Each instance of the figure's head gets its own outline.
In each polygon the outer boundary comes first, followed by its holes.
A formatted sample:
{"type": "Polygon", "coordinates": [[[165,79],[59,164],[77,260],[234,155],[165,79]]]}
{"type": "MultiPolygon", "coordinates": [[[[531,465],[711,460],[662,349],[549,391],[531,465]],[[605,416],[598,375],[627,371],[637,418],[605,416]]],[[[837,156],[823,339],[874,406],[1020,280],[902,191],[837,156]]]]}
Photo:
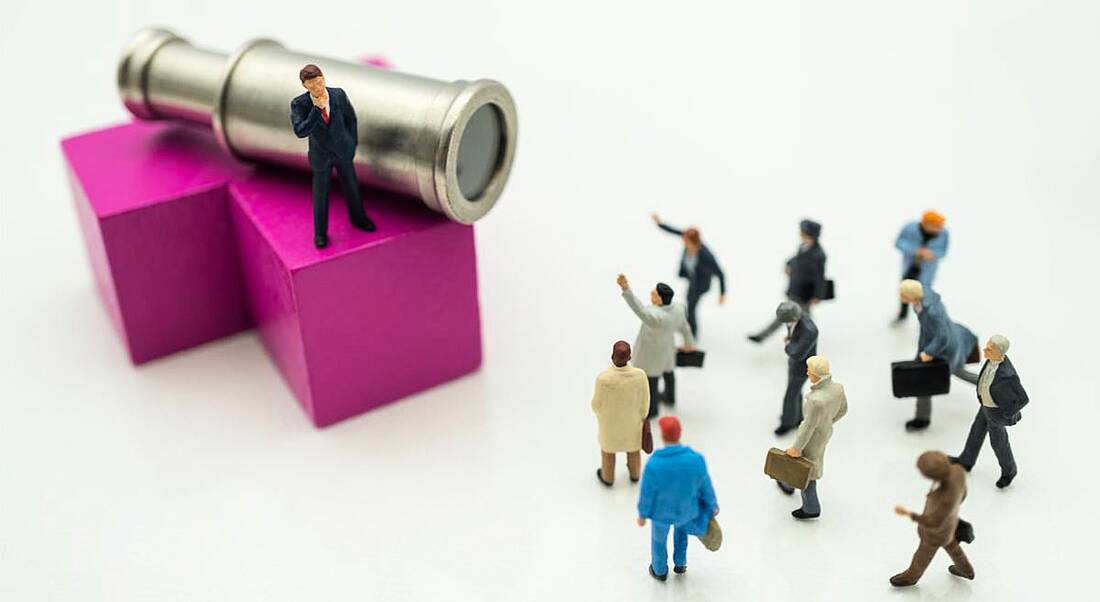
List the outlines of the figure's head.
{"type": "Polygon", "coordinates": [[[699,230],[693,226],[684,231],[683,238],[685,246],[690,252],[695,253],[701,248],[701,236],[699,230]]]}
{"type": "Polygon", "coordinates": [[[918,457],[917,465],[918,469],[925,477],[938,481],[942,481],[947,478],[949,472],[950,462],[947,455],[939,451],[926,451],[918,457]]]}
{"type": "Polygon", "coordinates": [[[653,291],[651,291],[651,302],[655,305],[661,306],[665,305],[669,305],[672,301],[674,294],[673,289],[668,285],[664,283],[658,283],[653,291]]]}
{"type": "Polygon", "coordinates": [[[618,367],[625,367],[631,358],[632,349],[629,343],[621,340],[614,343],[611,359],[614,365],[618,367]]]}
{"type": "Polygon", "coordinates": [[[784,301],[777,306],[776,313],[777,319],[781,322],[790,324],[798,321],[802,316],[802,309],[798,304],[792,301],[784,301]]]}
{"type": "Polygon", "coordinates": [[[810,244],[817,241],[820,236],[821,230],[821,225],[813,220],[805,219],[800,222],[800,233],[802,241],[807,244],[810,244]]]}
{"type": "Polygon", "coordinates": [[[935,211],[930,210],[923,213],[920,224],[923,230],[928,233],[934,235],[938,234],[943,231],[946,219],[943,215],[935,211]]]}
{"type": "Polygon", "coordinates": [[[662,440],[667,444],[674,444],[679,443],[682,430],[680,422],[676,416],[664,416],[659,419],[658,423],[661,433],[662,440]]]}
{"type": "Polygon", "coordinates": [[[324,95],[326,86],[325,79],[319,67],[313,64],[306,64],[300,71],[299,75],[301,83],[309,92],[313,97],[320,97],[324,95]]]}
{"type": "Polygon", "coordinates": [[[984,353],[986,358],[993,361],[1003,361],[1009,348],[1009,342],[1007,338],[1001,335],[992,335],[985,346],[984,353]]]}
{"type": "Polygon", "coordinates": [[[924,288],[920,281],[912,279],[907,279],[902,281],[899,287],[899,297],[902,302],[910,305],[922,301],[924,297],[924,288]]]}
{"type": "Polygon", "coordinates": [[[823,356],[815,355],[807,358],[807,375],[811,383],[817,383],[823,378],[830,375],[830,365],[828,359],[823,356]]]}

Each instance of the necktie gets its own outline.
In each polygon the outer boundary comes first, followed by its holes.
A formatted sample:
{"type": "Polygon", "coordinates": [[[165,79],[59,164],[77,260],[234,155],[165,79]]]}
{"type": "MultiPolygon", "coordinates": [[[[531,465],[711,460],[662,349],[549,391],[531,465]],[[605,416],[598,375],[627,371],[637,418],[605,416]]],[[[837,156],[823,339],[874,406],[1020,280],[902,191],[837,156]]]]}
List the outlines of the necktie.
{"type": "Polygon", "coordinates": [[[322,116],[324,121],[327,126],[330,122],[330,118],[326,107],[322,107],[321,110],[322,116]]]}

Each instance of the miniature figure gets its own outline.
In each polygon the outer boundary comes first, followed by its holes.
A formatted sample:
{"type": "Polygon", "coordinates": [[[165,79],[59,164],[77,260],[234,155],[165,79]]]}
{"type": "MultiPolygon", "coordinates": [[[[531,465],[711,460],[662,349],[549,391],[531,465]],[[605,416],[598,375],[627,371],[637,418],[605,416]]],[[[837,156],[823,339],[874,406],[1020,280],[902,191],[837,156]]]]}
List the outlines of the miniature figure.
{"type": "Polygon", "coordinates": [[[975,575],[973,568],[960,546],[956,533],[959,525],[959,508],[966,495],[966,478],[964,470],[960,466],[951,464],[944,453],[936,451],[926,451],[918,458],[917,467],[924,476],[936,482],[927,496],[923,513],[919,514],[907,510],[898,504],[894,511],[901,516],[907,516],[917,523],[920,543],[907,570],[890,578],[891,585],[898,587],[912,586],[918,582],[938,550],[942,547],[949,555],[954,563],[947,568],[952,575],[972,580],[975,575]]]}
{"type": "Polygon", "coordinates": [[[660,229],[683,238],[684,248],[679,267],[679,276],[689,281],[687,296],[687,320],[694,336],[698,339],[698,326],[696,314],[698,302],[705,293],[709,291],[714,277],[718,278],[720,290],[718,304],[723,305],[726,299],[726,286],[724,273],[709,248],[701,242],[701,236],[698,228],[692,227],[685,230],[680,230],[661,222],[656,213],[650,215],[660,229]]]}
{"type": "Polygon", "coordinates": [[[783,301],[776,309],[776,322],[787,325],[787,332],[785,350],[788,357],[788,382],[782,405],[782,412],[779,425],[774,432],[778,437],[796,428],[803,420],[802,397],[802,388],[807,379],[807,359],[816,354],[817,349],[818,329],[810,317],[804,313],[800,305],[793,301],[783,301]]]}
{"type": "Polygon", "coordinates": [[[689,447],[680,444],[681,428],[679,420],[673,416],[664,416],[658,422],[664,446],[653,454],[647,463],[643,476],[639,501],[637,524],[644,527],[647,519],[652,520],[650,576],[660,581],[666,581],[668,572],[667,557],[667,540],[669,531],[673,530],[673,560],[675,573],[682,574],[687,570],[687,544],[689,535],[700,537],[706,547],[713,551],[720,545],[721,531],[715,517],[720,511],[703,456],[689,447]]]}
{"type": "Polygon", "coordinates": [[[300,69],[299,77],[307,92],[291,100],[291,121],[294,133],[300,138],[309,137],[308,158],[313,171],[312,187],[315,245],[319,249],[328,245],[328,202],[331,173],[334,167],[342,185],[351,223],[358,228],[369,232],[375,230],[375,225],[364,210],[353,162],[358,142],[357,120],[353,107],[343,89],[326,87],[324,76],[317,65],[309,64],[300,69]]]}
{"type": "Polygon", "coordinates": [[[628,364],[631,357],[631,345],[625,341],[617,341],[613,346],[611,359],[613,366],[602,371],[597,378],[591,406],[598,419],[598,439],[601,449],[601,468],[597,468],[596,475],[601,483],[609,487],[614,484],[616,453],[625,452],[628,471],[632,483],[640,479],[640,454],[643,426],[647,421],[649,406],[649,389],[645,372],[628,364]]]}
{"type": "MultiPolygon", "coordinates": [[[[832,380],[828,358],[814,355],[807,359],[807,375],[811,383],[810,392],[806,395],[804,403],[804,418],[799,426],[797,438],[793,446],[785,450],[787,455],[795,458],[804,457],[814,464],[807,487],[801,490],[802,506],[791,513],[796,519],[812,519],[820,516],[820,505],[817,493],[816,482],[822,477],[824,452],[833,432],[833,425],[847,414],[847,403],[843,385],[832,380]]],[[[793,489],[777,480],[780,489],[789,495],[793,493],[793,489]]]]}
{"type": "MultiPolygon", "coordinates": [[[[920,325],[918,348],[918,359],[924,363],[939,359],[946,361],[953,375],[971,384],[977,384],[977,375],[966,370],[965,365],[971,350],[976,347],[977,337],[963,325],[952,322],[938,294],[930,288],[926,290],[918,280],[909,279],[902,281],[899,290],[900,301],[913,307],[920,325]]],[[[925,429],[930,425],[931,409],[931,396],[919,396],[916,401],[916,417],[905,424],[906,431],[916,431],[925,429]]]]}
{"type": "Polygon", "coordinates": [[[673,303],[673,290],[666,283],[659,283],[650,294],[652,305],[645,308],[630,288],[626,276],[620,273],[617,279],[625,301],[642,322],[634,346],[637,353],[633,364],[646,372],[648,380],[650,404],[648,414],[649,419],[658,414],[658,401],[671,406],[675,405],[675,378],[674,371],[676,360],[675,332],[680,331],[685,345],[678,350],[686,352],[694,351],[694,339],[687,321],[684,306],[679,303],[673,303]],[[658,389],[658,380],[663,376],[665,388],[662,396],[658,389]]]}
{"type": "MultiPolygon", "coordinates": [[[[821,225],[811,220],[802,220],[800,227],[801,244],[796,254],[787,261],[785,270],[790,279],[786,297],[800,306],[803,314],[809,317],[811,307],[819,303],[826,293],[825,265],[826,255],[819,243],[821,225]]],[[[759,333],[749,336],[749,340],[760,343],[778,329],[782,322],[778,319],[773,321],[759,333]]]]}
{"type": "MultiPolygon", "coordinates": [[[[895,242],[896,248],[901,251],[903,256],[902,263],[903,280],[911,279],[920,281],[925,288],[932,288],[939,260],[946,256],[949,239],[948,231],[944,227],[946,217],[932,210],[924,212],[921,220],[908,223],[901,230],[895,242]]],[[[909,305],[902,302],[895,323],[900,324],[905,321],[909,305]]]]}
{"type": "Polygon", "coordinates": [[[951,457],[951,461],[960,465],[969,473],[973,467],[988,433],[992,447],[1000,465],[1002,474],[996,483],[997,488],[1007,488],[1017,474],[1017,467],[1009,441],[1006,427],[1014,425],[1021,419],[1021,410],[1029,400],[1012,363],[1006,355],[1009,347],[1008,339],[1000,335],[994,335],[988,341],[984,350],[986,361],[979,374],[977,388],[979,408],[971,427],[963,452],[957,457],[951,457]]]}

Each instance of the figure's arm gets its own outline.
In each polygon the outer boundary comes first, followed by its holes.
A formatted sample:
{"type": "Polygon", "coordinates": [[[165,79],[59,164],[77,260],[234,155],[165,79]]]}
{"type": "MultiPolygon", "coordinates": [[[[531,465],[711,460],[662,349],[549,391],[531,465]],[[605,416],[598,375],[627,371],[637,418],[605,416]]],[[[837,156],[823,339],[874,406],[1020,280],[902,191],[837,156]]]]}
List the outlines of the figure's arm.
{"type": "Polygon", "coordinates": [[[345,117],[345,122],[347,127],[351,133],[354,141],[358,144],[358,140],[357,117],[354,109],[345,91],[343,94],[347,109],[344,113],[345,117]]]}
{"type": "Polygon", "coordinates": [[[599,378],[597,377],[596,383],[592,399],[591,401],[591,405],[593,412],[598,414],[600,409],[602,405],[602,400],[599,394],[600,388],[599,378]]]}
{"type": "Polygon", "coordinates": [[[823,253],[819,260],[815,260],[814,265],[813,284],[814,292],[813,297],[819,300],[825,296],[825,268],[826,258],[823,253]]]}
{"type": "Polygon", "coordinates": [[[647,519],[652,517],[653,513],[653,507],[655,503],[657,494],[657,486],[655,482],[655,478],[651,474],[651,468],[647,465],[646,469],[643,471],[640,496],[637,507],[638,513],[638,517],[647,519]]]}
{"type": "Polygon", "coordinates": [[[797,438],[792,447],[800,453],[808,446],[813,437],[817,432],[819,428],[823,427],[825,420],[822,405],[811,400],[807,400],[805,407],[806,414],[798,428],[797,438]]]}
{"type": "Polygon", "coordinates": [[[911,237],[907,236],[910,229],[908,225],[900,231],[895,242],[895,247],[899,250],[906,254],[913,254],[918,246],[918,245],[911,237]]]}
{"type": "Polygon", "coordinates": [[[318,109],[314,106],[310,105],[304,114],[292,100],[291,105],[291,119],[293,131],[298,138],[305,138],[309,136],[313,130],[323,119],[318,109]]]}
{"type": "Polygon", "coordinates": [[[804,331],[801,335],[792,337],[785,347],[785,351],[789,357],[804,358],[814,342],[814,338],[804,331]]]}
{"type": "Polygon", "coordinates": [[[924,348],[918,351],[928,354],[934,358],[944,358],[944,354],[947,348],[951,334],[951,325],[945,320],[936,320],[935,332],[924,348]]]}
{"type": "Polygon", "coordinates": [[[659,319],[649,313],[636,296],[631,289],[627,288],[622,291],[622,296],[630,308],[643,323],[653,326],[659,325],[659,319]]]}
{"type": "Polygon", "coordinates": [[[648,382],[638,381],[642,389],[642,397],[643,401],[638,409],[638,420],[645,421],[648,415],[650,403],[650,393],[648,385],[648,382]]]}
{"type": "Polygon", "coordinates": [[[846,416],[848,410],[848,406],[845,393],[844,394],[843,389],[840,394],[841,398],[841,402],[839,410],[833,419],[834,423],[846,416]]]}
{"type": "Polygon", "coordinates": [[[666,232],[679,236],[683,236],[683,231],[662,222],[658,221],[657,224],[660,229],[666,232]]]}
{"type": "Polygon", "coordinates": [[[942,233],[942,240],[934,251],[936,255],[936,259],[941,259],[947,255],[948,248],[949,244],[949,231],[945,229],[942,233]]]}
{"type": "Polygon", "coordinates": [[[726,295],[726,282],[724,273],[712,252],[707,249],[706,252],[711,262],[715,274],[719,281],[721,295],[726,295]]]}
{"type": "Polygon", "coordinates": [[[695,342],[690,326],[686,318],[686,306],[681,306],[684,311],[683,319],[680,322],[679,330],[683,339],[685,348],[694,348],[695,342]]]}

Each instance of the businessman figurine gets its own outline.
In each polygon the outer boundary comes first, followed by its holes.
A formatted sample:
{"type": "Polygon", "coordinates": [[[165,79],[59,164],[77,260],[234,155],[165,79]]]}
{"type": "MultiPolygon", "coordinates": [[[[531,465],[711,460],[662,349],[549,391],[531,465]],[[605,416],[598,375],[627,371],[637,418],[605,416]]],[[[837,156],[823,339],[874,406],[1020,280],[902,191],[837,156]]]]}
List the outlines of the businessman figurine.
{"type": "Polygon", "coordinates": [[[784,301],[776,308],[776,321],[787,326],[787,333],[785,351],[788,357],[788,382],[783,401],[780,425],[774,432],[778,437],[798,427],[803,420],[802,388],[808,378],[806,361],[817,353],[818,329],[810,317],[804,313],[800,305],[793,301],[784,301]]]}
{"type": "MultiPolygon", "coordinates": [[[[821,225],[811,220],[801,220],[800,225],[800,237],[801,243],[795,255],[788,260],[785,269],[789,279],[787,294],[789,300],[799,305],[802,314],[809,316],[812,307],[818,303],[825,294],[827,285],[825,275],[826,255],[820,244],[821,225]]],[[[781,327],[783,322],[777,318],[759,332],[748,337],[753,343],[760,343],[781,327]]]]}
{"type": "Polygon", "coordinates": [[[308,156],[313,173],[312,184],[312,196],[314,219],[314,240],[316,248],[325,248],[328,243],[328,199],[331,173],[334,167],[342,185],[351,223],[357,228],[370,232],[375,230],[375,225],[365,212],[353,164],[358,139],[356,114],[343,89],[326,87],[325,79],[319,67],[309,63],[300,70],[299,79],[307,92],[291,100],[291,123],[295,134],[300,138],[309,137],[308,156]]]}
{"type": "Polygon", "coordinates": [[[703,243],[698,229],[694,227],[681,230],[661,222],[657,214],[651,214],[651,218],[659,228],[669,233],[682,237],[684,244],[684,250],[680,261],[679,276],[689,281],[687,296],[687,320],[694,336],[698,339],[698,325],[696,315],[696,309],[699,301],[704,294],[709,291],[714,277],[718,278],[720,292],[718,302],[720,306],[726,301],[726,286],[725,275],[710,249],[703,243]]]}

